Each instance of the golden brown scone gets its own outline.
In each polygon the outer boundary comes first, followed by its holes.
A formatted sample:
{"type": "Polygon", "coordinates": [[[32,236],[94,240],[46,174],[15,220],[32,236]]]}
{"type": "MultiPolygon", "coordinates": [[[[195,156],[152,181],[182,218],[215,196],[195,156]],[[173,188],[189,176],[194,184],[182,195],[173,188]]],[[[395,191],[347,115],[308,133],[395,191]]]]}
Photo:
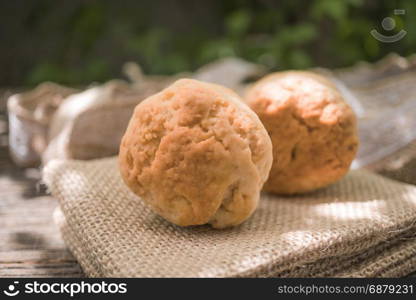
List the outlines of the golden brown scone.
{"type": "Polygon", "coordinates": [[[268,180],[264,186],[264,190],[280,194],[292,194],[308,192],[328,185],[340,179],[348,170],[357,150],[358,142],[355,116],[351,108],[345,102],[333,83],[321,76],[311,72],[293,71],[288,71],[270,74],[256,83],[247,93],[245,100],[258,115],[263,123],[272,139],[274,160],[271,172],[268,180]]]}
{"type": "Polygon", "coordinates": [[[136,107],[120,146],[119,163],[122,177],[130,189],[150,205],[154,211],[172,223],[183,226],[204,224],[209,223],[216,228],[238,225],[250,216],[256,208],[260,191],[269,174],[272,162],[272,150],[271,141],[263,125],[256,115],[234,92],[221,86],[183,78],[161,92],[146,99],[136,107]]]}

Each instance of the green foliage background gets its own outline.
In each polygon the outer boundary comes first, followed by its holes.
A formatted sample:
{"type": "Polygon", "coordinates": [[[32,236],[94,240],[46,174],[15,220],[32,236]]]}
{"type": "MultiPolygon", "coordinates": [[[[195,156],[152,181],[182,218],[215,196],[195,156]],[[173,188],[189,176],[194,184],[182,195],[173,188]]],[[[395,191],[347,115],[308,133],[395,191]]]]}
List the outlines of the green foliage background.
{"type": "Polygon", "coordinates": [[[0,2],[0,15],[2,22],[0,33],[0,66],[0,85],[32,85],[47,80],[68,84],[82,84],[94,81],[101,81],[120,76],[121,65],[126,61],[137,61],[148,74],[171,74],[183,71],[191,71],[213,60],[228,56],[236,56],[265,65],[271,70],[307,68],[315,66],[334,67],[348,66],[360,60],[375,61],[393,51],[406,56],[416,52],[416,1],[340,0],[294,1],[256,1],[242,0],[220,1],[182,1],[178,0],[152,1],[55,1],[51,0],[33,1],[16,1],[0,2]],[[374,28],[387,35],[404,29],[409,33],[401,41],[390,44],[380,43],[369,34],[374,28]],[[396,20],[396,27],[391,33],[381,29],[381,20],[389,15],[396,20]],[[406,15],[396,17],[393,13],[395,8],[406,9],[406,15]]]}

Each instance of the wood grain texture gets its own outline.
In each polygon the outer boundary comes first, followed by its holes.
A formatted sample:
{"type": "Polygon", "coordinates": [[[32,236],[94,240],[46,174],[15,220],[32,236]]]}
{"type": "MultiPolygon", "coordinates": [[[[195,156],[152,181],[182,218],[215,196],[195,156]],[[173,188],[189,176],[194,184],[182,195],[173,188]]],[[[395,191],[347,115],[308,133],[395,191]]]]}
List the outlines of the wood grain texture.
{"type": "Polygon", "coordinates": [[[40,184],[40,172],[36,169],[20,169],[13,164],[8,153],[7,140],[7,119],[5,103],[5,97],[0,97],[0,104],[0,277],[84,277],[82,270],[65,245],[56,226],[53,221],[53,212],[57,205],[57,200],[46,194],[45,187],[40,184]]]}

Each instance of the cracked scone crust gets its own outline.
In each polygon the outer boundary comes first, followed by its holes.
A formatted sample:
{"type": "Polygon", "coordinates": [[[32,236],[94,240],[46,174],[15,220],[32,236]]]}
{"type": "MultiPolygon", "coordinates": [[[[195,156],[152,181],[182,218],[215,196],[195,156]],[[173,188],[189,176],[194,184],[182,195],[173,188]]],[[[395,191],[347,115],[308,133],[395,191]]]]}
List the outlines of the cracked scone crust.
{"type": "Polygon", "coordinates": [[[122,177],[131,190],[147,202],[154,211],[174,224],[184,226],[210,223],[213,227],[220,228],[237,225],[249,217],[256,208],[260,191],[269,174],[272,162],[272,150],[271,141],[259,118],[241,100],[234,92],[220,86],[183,78],[161,92],[146,99],[136,107],[120,146],[119,163],[122,177]]]}
{"type": "Polygon", "coordinates": [[[274,162],[268,180],[263,189],[272,192],[282,194],[292,194],[308,192],[329,185],[344,176],[356,154],[358,143],[356,128],[356,119],[352,110],[344,101],[341,95],[333,84],[322,76],[310,72],[290,71],[271,74],[257,82],[248,92],[245,99],[247,103],[258,115],[272,138],[274,162]]]}

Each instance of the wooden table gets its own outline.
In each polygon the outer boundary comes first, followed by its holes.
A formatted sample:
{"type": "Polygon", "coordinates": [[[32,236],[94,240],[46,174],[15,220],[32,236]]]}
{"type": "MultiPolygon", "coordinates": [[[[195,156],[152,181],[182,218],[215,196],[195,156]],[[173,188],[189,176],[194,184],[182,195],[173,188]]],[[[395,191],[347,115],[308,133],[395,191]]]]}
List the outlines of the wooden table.
{"type": "Polygon", "coordinates": [[[83,272],[79,265],[65,245],[56,226],[53,221],[53,212],[57,205],[57,200],[46,194],[45,187],[40,184],[40,173],[38,169],[20,169],[13,164],[9,156],[7,144],[7,123],[5,99],[1,96],[0,101],[0,277],[83,277],[83,272]]]}

